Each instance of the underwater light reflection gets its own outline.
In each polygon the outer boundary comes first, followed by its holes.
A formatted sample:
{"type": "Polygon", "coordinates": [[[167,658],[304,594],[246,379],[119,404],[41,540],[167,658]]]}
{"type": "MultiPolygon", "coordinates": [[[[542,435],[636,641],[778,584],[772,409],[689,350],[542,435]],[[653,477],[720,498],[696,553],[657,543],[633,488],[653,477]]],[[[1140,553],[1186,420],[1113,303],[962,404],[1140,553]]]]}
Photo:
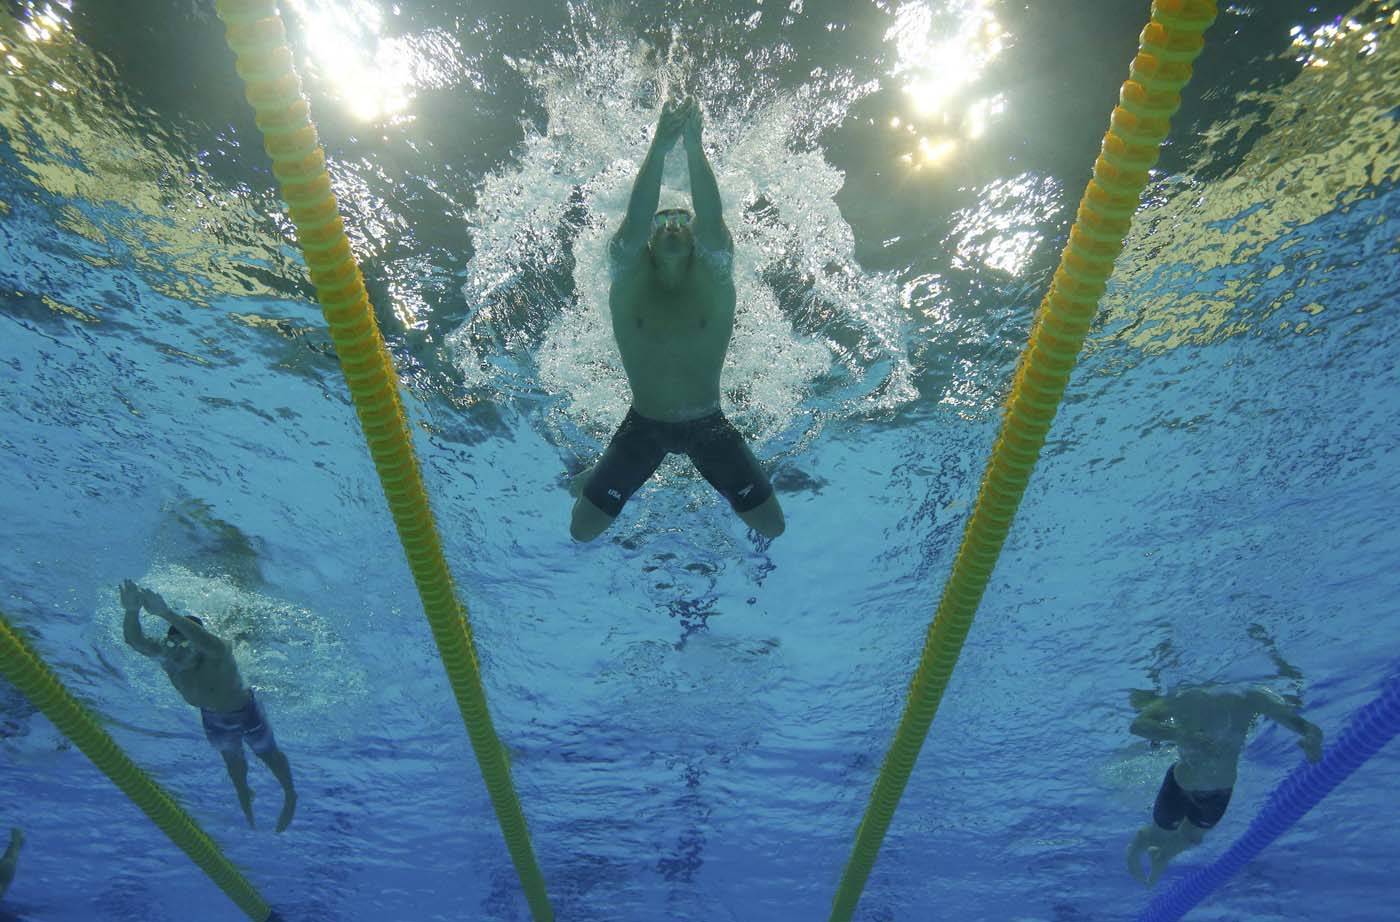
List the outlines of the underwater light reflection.
{"type": "Polygon", "coordinates": [[[955,255],[955,262],[966,267],[977,264],[1018,278],[1028,269],[1043,239],[1042,228],[1055,217],[1063,191],[1061,184],[1050,177],[1029,172],[1013,177],[996,180],[979,191],[976,204],[953,213],[953,228],[945,244],[955,255]]]}
{"type": "Polygon", "coordinates": [[[1380,31],[1400,24],[1400,10],[1393,9],[1390,4],[1383,4],[1375,13],[1377,19],[1369,24],[1350,17],[1339,17],[1333,22],[1318,26],[1309,31],[1301,25],[1291,27],[1292,48],[1296,50],[1296,60],[1308,67],[1326,67],[1332,54],[1353,53],[1363,57],[1377,51],[1380,31]],[[1356,33],[1361,33],[1358,43],[1356,33]]]}
{"type": "MultiPolygon", "coordinates": [[[[49,44],[70,35],[71,25],[62,14],[71,12],[71,3],[67,2],[37,4],[30,1],[15,6],[14,19],[0,21],[0,76],[13,77],[24,71],[28,54],[25,46],[49,44]]],[[[69,87],[59,82],[52,82],[46,88],[62,95],[69,92],[69,87]]],[[[29,91],[35,96],[41,96],[44,91],[31,84],[29,91]]]]}
{"type": "Polygon", "coordinates": [[[301,19],[314,73],[328,84],[329,95],[338,100],[360,121],[385,124],[399,124],[413,120],[408,110],[418,90],[450,86],[461,80],[460,49],[455,40],[440,30],[431,30],[419,35],[385,35],[386,15],[373,0],[289,0],[288,7],[301,19]]]}
{"type": "MultiPolygon", "coordinates": [[[[966,102],[962,98],[1010,43],[1010,38],[990,8],[989,0],[954,0],[936,5],[924,0],[910,0],[895,10],[895,24],[886,31],[885,40],[895,42],[897,60],[891,75],[900,79],[913,111],[907,127],[913,131],[916,124],[933,124],[937,131],[918,137],[917,150],[903,154],[901,160],[914,168],[935,167],[950,161],[962,141],[977,141],[985,135],[991,122],[1006,110],[1005,96],[998,95],[966,102]]],[[[899,116],[890,119],[892,128],[901,126],[899,116]]]]}

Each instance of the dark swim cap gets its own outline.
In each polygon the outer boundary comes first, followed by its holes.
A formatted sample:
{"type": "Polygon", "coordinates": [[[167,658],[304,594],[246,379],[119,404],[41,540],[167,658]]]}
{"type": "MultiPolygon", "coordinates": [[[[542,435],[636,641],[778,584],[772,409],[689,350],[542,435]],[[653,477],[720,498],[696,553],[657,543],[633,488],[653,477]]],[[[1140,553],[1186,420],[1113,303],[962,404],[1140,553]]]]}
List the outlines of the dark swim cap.
{"type": "MultiPolygon", "coordinates": [[[[179,630],[173,625],[168,628],[167,637],[175,637],[180,636],[179,630]]],[[[199,618],[196,615],[183,616],[202,627],[204,622],[199,618]]]]}

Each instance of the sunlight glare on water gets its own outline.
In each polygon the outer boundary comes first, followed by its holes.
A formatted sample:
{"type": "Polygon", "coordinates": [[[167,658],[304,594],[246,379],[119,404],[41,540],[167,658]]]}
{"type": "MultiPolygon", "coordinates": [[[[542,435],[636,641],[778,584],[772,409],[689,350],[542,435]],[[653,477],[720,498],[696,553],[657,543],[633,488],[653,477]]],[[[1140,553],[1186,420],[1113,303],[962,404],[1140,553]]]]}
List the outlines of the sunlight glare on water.
{"type": "Polygon", "coordinates": [[[404,35],[387,34],[386,18],[397,14],[398,4],[389,5],[390,11],[374,0],[289,0],[287,6],[303,26],[311,59],[308,74],[316,79],[314,88],[344,106],[360,121],[395,125],[413,119],[411,108],[414,97],[423,90],[454,87],[463,81],[465,65],[458,39],[443,29],[435,28],[404,35]]]}
{"type": "Polygon", "coordinates": [[[916,168],[939,166],[960,151],[958,134],[974,142],[984,136],[990,123],[1006,113],[1006,98],[1000,93],[968,101],[963,98],[1004,51],[1013,46],[1012,37],[1005,31],[989,0],[955,0],[937,4],[921,0],[907,0],[895,9],[895,21],[884,37],[896,44],[898,59],[892,75],[900,79],[913,112],[909,118],[892,121],[892,127],[928,126],[927,133],[919,137],[916,150],[901,157],[916,168]]]}

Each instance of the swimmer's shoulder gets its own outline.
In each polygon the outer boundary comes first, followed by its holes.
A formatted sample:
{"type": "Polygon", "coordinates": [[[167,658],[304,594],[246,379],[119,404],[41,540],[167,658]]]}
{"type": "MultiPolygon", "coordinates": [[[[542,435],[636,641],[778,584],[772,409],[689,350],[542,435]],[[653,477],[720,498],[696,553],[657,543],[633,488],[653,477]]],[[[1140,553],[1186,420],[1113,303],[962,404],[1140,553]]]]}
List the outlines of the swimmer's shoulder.
{"type": "Polygon", "coordinates": [[[733,281],[733,251],[732,246],[719,248],[704,245],[697,241],[695,249],[697,263],[711,280],[732,287],[733,281]]]}

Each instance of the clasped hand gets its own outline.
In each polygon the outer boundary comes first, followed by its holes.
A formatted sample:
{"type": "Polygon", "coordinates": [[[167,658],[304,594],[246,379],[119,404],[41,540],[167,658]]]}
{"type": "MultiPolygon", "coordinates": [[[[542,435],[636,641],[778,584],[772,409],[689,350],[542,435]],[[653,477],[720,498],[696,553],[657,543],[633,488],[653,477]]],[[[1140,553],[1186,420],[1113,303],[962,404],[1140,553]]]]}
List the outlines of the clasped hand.
{"type": "Polygon", "coordinates": [[[668,148],[683,136],[687,144],[699,143],[703,125],[702,114],[698,103],[692,96],[681,100],[671,96],[664,104],[658,121],[655,138],[657,142],[668,148]]]}
{"type": "Polygon", "coordinates": [[[142,590],[130,579],[121,581],[119,593],[122,605],[127,612],[140,610],[142,599],[142,590]]]}

